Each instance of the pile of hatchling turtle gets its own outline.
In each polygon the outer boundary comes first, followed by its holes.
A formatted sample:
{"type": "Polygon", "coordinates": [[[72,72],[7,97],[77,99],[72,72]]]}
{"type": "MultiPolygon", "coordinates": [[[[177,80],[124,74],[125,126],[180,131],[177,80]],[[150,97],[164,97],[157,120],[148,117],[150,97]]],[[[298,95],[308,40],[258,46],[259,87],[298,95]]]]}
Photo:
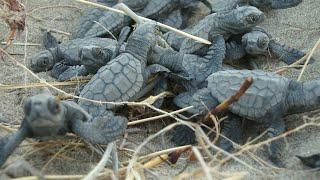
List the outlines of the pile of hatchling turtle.
{"type": "MultiPolygon", "coordinates": [[[[250,59],[270,56],[290,65],[305,57],[306,53],[296,48],[277,42],[273,36],[258,25],[266,18],[264,11],[289,8],[300,5],[302,0],[198,0],[124,0],[122,2],[138,15],[154,20],[134,22],[130,17],[120,13],[93,8],[86,12],[75,27],[70,40],[61,43],[48,31],[43,31],[43,46],[46,50],[38,52],[29,58],[29,67],[34,73],[47,72],[59,81],[68,81],[84,76],[92,77],[88,82],[77,87],[75,99],[60,101],[48,91],[28,98],[24,106],[24,118],[18,131],[5,137],[0,140],[0,167],[4,164],[15,148],[26,138],[34,138],[50,136],[63,136],[67,133],[73,133],[88,142],[95,144],[107,144],[116,140],[123,136],[127,128],[128,119],[125,112],[120,112],[125,102],[132,102],[151,95],[157,95],[166,91],[171,91],[175,97],[166,99],[162,97],[153,102],[153,106],[160,109],[165,108],[172,111],[187,108],[186,112],[181,113],[178,117],[185,121],[202,122],[210,111],[238,92],[250,76],[252,83],[237,101],[216,115],[220,117],[225,117],[221,124],[221,134],[225,137],[220,137],[216,145],[224,151],[231,152],[235,150],[232,141],[238,143],[243,141],[243,121],[255,121],[267,127],[265,135],[269,138],[274,138],[285,132],[284,116],[320,109],[320,80],[300,82],[275,73],[262,71],[255,62],[250,59]],[[211,41],[209,45],[158,26],[157,21],[193,35],[211,41]],[[198,21],[189,21],[196,15],[192,9],[200,4],[207,6],[211,12],[198,21]]],[[[172,140],[177,146],[197,144],[195,130],[185,125],[178,125],[171,134],[172,140]]],[[[280,145],[285,142],[281,139],[274,139],[267,148],[270,163],[278,167],[285,167],[279,157],[280,145]]],[[[315,168],[320,167],[320,162],[317,155],[310,157],[298,157],[308,166],[315,168]]],[[[122,7],[116,0],[97,0],[101,4],[118,9],[122,7]]],[[[309,65],[314,62],[315,58],[309,58],[309,65]]],[[[208,149],[213,154],[217,153],[215,149],[208,149]]]]}

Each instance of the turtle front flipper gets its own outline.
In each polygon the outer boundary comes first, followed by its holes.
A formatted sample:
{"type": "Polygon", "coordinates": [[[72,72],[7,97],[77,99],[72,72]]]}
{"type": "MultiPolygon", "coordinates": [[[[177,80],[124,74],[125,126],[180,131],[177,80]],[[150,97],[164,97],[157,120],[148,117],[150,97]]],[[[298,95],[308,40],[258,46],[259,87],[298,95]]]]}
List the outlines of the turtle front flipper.
{"type": "Polygon", "coordinates": [[[233,150],[234,149],[233,144],[233,142],[238,143],[242,140],[243,134],[242,130],[241,117],[238,116],[231,113],[230,114],[229,112],[228,117],[226,120],[222,121],[221,130],[221,134],[224,136],[221,136],[218,143],[218,147],[219,147],[224,150],[229,152],[233,150]]]}
{"type": "Polygon", "coordinates": [[[175,127],[173,134],[171,138],[171,139],[176,145],[180,146],[194,144],[196,142],[196,138],[195,133],[191,128],[185,125],[177,125],[179,126],[175,127]]]}
{"type": "Polygon", "coordinates": [[[71,67],[67,65],[62,62],[57,62],[59,63],[56,63],[53,67],[51,71],[51,76],[56,79],[59,79],[59,76],[69,68],[71,67]]]}
{"type": "Polygon", "coordinates": [[[83,111],[75,111],[75,112],[69,121],[70,122],[72,131],[79,136],[84,139],[92,143],[105,144],[107,144],[115,140],[120,136],[123,135],[127,126],[127,122],[128,122],[127,118],[120,116],[116,116],[111,112],[107,111],[96,117],[92,119],[88,119],[89,116],[83,114],[83,111]]]}
{"type": "Polygon", "coordinates": [[[59,75],[58,80],[61,81],[65,81],[70,80],[79,76],[85,76],[89,74],[84,66],[71,66],[62,73],[59,75]]]}
{"type": "MultiPolygon", "coordinates": [[[[267,126],[269,126],[267,130],[265,131],[267,132],[266,134],[269,140],[270,139],[274,138],[282,134],[285,130],[285,124],[282,118],[275,118],[274,120],[266,121],[265,121],[267,126]]],[[[280,149],[282,144],[284,144],[284,140],[281,138],[272,141],[269,146],[269,157],[272,162],[277,166],[279,167],[283,167],[285,166],[281,160],[280,157],[280,149]]]]}
{"type": "MultiPolygon", "coordinates": [[[[270,41],[269,46],[270,51],[275,57],[280,59],[282,61],[287,64],[291,64],[299,60],[306,55],[306,54],[299,50],[294,48],[289,47],[285,45],[282,45],[274,41],[270,41]]],[[[311,58],[309,62],[310,64],[316,61],[314,58],[311,58]]]]}
{"type": "Polygon", "coordinates": [[[244,57],[246,54],[245,48],[242,45],[235,42],[231,42],[226,44],[226,53],[225,57],[224,62],[231,64],[238,64],[240,59],[244,57]]]}
{"type": "Polygon", "coordinates": [[[5,137],[1,139],[0,140],[0,167],[5,163],[7,159],[21,143],[29,134],[29,129],[27,124],[24,120],[19,130],[16,132],[5,137]]]}
{"type": "Polygon", "coordinates": [[[285,9],[297,6],[298,5],[303,1],[301,0],[266,0],[269,1],[270,7],[270,8],[275,9],[285,9]]]}

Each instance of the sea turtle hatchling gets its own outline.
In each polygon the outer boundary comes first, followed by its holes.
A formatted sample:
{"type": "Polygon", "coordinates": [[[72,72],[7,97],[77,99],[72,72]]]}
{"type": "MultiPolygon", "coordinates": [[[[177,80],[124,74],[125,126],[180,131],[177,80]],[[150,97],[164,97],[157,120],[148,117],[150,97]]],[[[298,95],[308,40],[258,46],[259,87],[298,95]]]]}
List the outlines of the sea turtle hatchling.
{"type": "MultiPolygon", "coordinates": [[[[116,40],[105,38],[92,38],[76,39],[65,42],[58,44],[47,41],[49,38],[52,42],[53,40],[49,32],[46,32],[44,38],[44,46],[48,49],[38,52],[34,56],[30,58],[29,64],[30,68],[33,72],[40,72],[52,70],[51,75],[56,78],[61,80],[65,80],[66,75],[60,75],[70,67],[68,66],[74,66],[81,65],[79,55],[79,51],[82,47],[91,46],[95,46],[102,47],[102,49],[96,49],[96,53],[99,55],[105,56],[105,61],[107,62],[111,60],[118,44],[116,40]]],[[[79,72],[84,72],[83,76],[87,73],[83,67],[79,67],[84,70],[79,72]]]]}
{"type": "MultiPolygon", "coordinates": [[[[300,82],[283,77],[274,73],[270,73],[257,70],[252,71],[248,70],[230,70],[226,71],[220,71],[211,75],[207,78],[207,86],[204,88],[199,90],[192,95],[185,96],[183,95],[177,96],[174,101],[179,107],[183,108],[192,105],[194,108],[189,111],[191,114],[204,113],[209,109],[212,109],[220,103],[236,93],[247,77],[253,77],[253,83],[240,99],[229,107],[229,111],[235,115],[254,121],[261,123],[268,127],[267,136],[270,138],[277,136],[284,132],[285,128],[284,120],[282,118],[287,115],[305,112],[314,110],[320,107],[320,80],[315,80],[307,82],[300,82]]],[[[281,140],[276,140],[270,143],[270,157],[272,161],[281,166],[281,162],[278,157],[279,153],[279,145],[281,144],[281,140]]],[[[183,137],[179,137],[180,132],[175,132],[176,139],[183,139],[183,137]]],[[[232,132],[233,130],[242,127],[232,127],[227,129],[232,132]]],[[[230,134],[230,132],[221,132],[224,134],[230,134]]],[[[189,135],[182,132],[183,135],[189,135]]]]}
{"type": "Polygon", "coordinates": [[[234,9],[237,7],[247,5],[256,6],[254,7],[265,9],[284,9],[294,7],[298,5],[303,1],[301,0],[211,0],[212,11],[215,12],[223,11],[228,10],[234,9]]]}
{"type": "MultiPolygon", "coordinates": [[[[207,16],[197,24],[191,28],[187,29],[186,28],[186,32],[199,37],[212,41],[212,38],[217,35],[221,35],[227,40],[231,35],[236,34],[241,34],[250,31],[254,27],[260,23],[265,19],[265,15],[258,9],[254,7],[250,6],[243,6],[232,10],[215,13],[207,16]]],[[[206,51],[208,46],[204,44],[175,34],[171,32],[165,34],[165,38],[172,47],[177,50],[183,53],[192,54],[204,55],[206,51]]]]}
{"type": "Polygon", "coordinates": [[[114,115],[110,112],[106,112],[99,117],[93,118],[77,104],[71,101],[61,101],[52,95],[47,93],[42,93],[28,98],[24,106],[24,118],[18,131],[5,137],[0,140],[0,167],[4,164],[7,159],[14,150],[26,137],[33,138],[51,136],[62,136],[69,132],[75,133],[83,139],[93,143],[107,144],[115,140],[124,133],[127,126],[127,119],[123,117],[114,115]]]}
{"type": "MultiPolygon", "coordinates": [[[[306,55],[305,53],[297,49],[279,43],[268,33],[263,29],[259,27],[255,27],[253,30],[245,34],[240,38],[234,38],[240,40],[232,40],[226,43],[226,57],[224,61],[231,64],[239,62],[239,60],[247,55],[253,56],[260,55],[270,56],[278,59],[282,61],[287,64],[292,64],[306,55]]],[[[312,58],[310,62],[316,61],[312,58]]]]}
{"type": "MultiPolygon", "coordinates": [[[[143,89],[145,86],[148,78],[151,73],[162,71],[168,72],[169,70],[159,65],[154,64],[154,65],[147,66],[147,60],[153,48],[157,43],[160,32],[156,26],[156,24],[152,22],[146,22],[148,23],[139,24],[137,28],[128,39],[126,46],[125,51],[120,53],[117,57],[101,68],[98,71],[85,86],[80,93],[81,97],[98,101],[117,102],[133,101],[138,97],[140,92],[144,92],[143,89]]],[[[91,116],[98,116],[99,114],[107,109],[112,109],[115,107],[110,104],[97,104],[79,99],[79,105],[87,111],[91,116]]]]}

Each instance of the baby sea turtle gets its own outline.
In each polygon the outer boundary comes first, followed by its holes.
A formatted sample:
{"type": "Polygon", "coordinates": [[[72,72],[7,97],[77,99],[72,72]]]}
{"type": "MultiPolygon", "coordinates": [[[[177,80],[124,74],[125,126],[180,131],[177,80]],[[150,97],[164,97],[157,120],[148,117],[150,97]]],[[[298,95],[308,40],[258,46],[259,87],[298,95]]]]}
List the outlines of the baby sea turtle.
{"type": "MultiPolygon", "coordinates": [[[[252,71],[246,70],[227,70],[214,73],[207,78],[207,86],[204,88],[199,90],[193,94],[181,95],[176,97],[174,101],[181,108],[191,105],[195,108],[189,111],[191,114],[204,113],[209,109],[212,109],[220,103],[236,93],[247,77],[253,77],[253,83],[240,99],[229,107],[229,111],[235,115],[264,124],[268,127],[267,136],[270,138],[277,136],[284,132],[285,128],[283,117],[287,115],[314,110],[320,107],[320,80],[315,80],[307,82],[300,82],[283,77],[274,73],[270,73],[257,70],[252,71]]],[[[279,146],[281,144],[281,140],[274,140],[270,146],[270,158],[272,160],[280,165],[281,163],[278,158],[279,146]]],[[[228,129],[231,130],[242,127],[233,127],[228,129]]],[[[179,132],[175,132],[175,136],[179,137],[179,132]]],[[[231,132],[222,132],[227,134],[231,132]]],[[[176,139],[182,139],[180,137],[176,139]]]]}
{"type": "Polygon", "coordinates": [[[127,126],[127,119],[123,117],[114,115],[110,112],[106,112],[97,118],[93,118],[77,104],[71,101],[61,101],[50,94],[44,93],[28,98],[24,106],[24,118],[18,131],[1,139],[0,140],[0,167],[4,164],[6,160],[18,145],[27,137],[31,138],[51,136],[62,136],[69,132],[75,133],[82,138],[92,143],[108,144],[108,143],[113,141],[123,134],[127,126]]]}
{"type": "MultiPolygon", "coordinates": [[[[265,15],[261,11],[254,7],[250,6],[243,6],[237,8],[233,10],[220,12],[208,15],[202,20],[192,28],[185,30],[190,34],[212,41],[212,38],[218,35],[222,35],[227,40],[231,35],[236,34],[241,34],[249,31],[265,19],[265,15]]],[[[207,46],[204,44],[175,34],[171,32],[168,32],[165,37],[168,42],[174,49],[178,50],[183,53],[203,55],[207,46]]]]}
{"type": "MultiPolygon", "coordinates": [[[[261,55],[270,56],[278,59],[282,61],[287,64],[291,64],[295,62],[305,56],[306,54],[299,50],[279,43],[274,40],[270,34],[263,29],[259,27],[255,27],[253,30],[245,34],[238,40],[232,40],[226,44],[226,55],[225,62],[231,63],[235,63],[239,61],[239,60],[247,55],[255,56],[256,55],[261,55]]],[[[310,62],[316,61],[312,58],[310,62]]]]}
{"type": "MultiPolygon", "coordinates": [[[[53,76],[58,78],[63,70],[61,70],[63,66],[62,65],[68,66],[72,66],[81,65],[79,57],[79,51],[82,47],[89,46],[98,46],[104,48],[108,54],[106,55],[111,58],[115,50],[117,45],[117,41],[112,39],[102,38],[86,38],[84,39],[76,39],[72,40],[59,44],[47,42],[44,42],[44,44],[48,49],[39,52],[34,55],[30,60],[30,69],[34,72],[40,72],[47,71],[53,69],[53,76]],[[53,44],[56,44],[56,46],[52,47],[53,44]]],[[[46,31],[44,39],[52,39],[50,33],[46,31]]]]}
{"type": "MultiPolygon", "coordinates": [[[[154,23],[149,22],[139,25],[137,28],[128,39],[125,50],[118,56],[100,69],[92,78],[80,93],[81,97],[98,101],[117,102],[132,101],[136,99],[142,91],[150,74],[161,71],[170,71],[161,66],[155,65],[147,66],[147,60],[153,48],[156,44],[160,32],[154,23]]],[[[84,108],[90,115],[97,116],[102,112],[106,110],[115,107],[108,104],[97,104],[79,99],[80,106],[84,108]]]]}
{"type": "Polygon", "coordinates": [[[263,9],[284,9],[293,7],[298,5],[303,1],[301,0],[212,0],[211,3],[213,12],[217,12],[222,11],[234,9],[237,7],[247,5],[255,6],[255,7],[263,9]]]}

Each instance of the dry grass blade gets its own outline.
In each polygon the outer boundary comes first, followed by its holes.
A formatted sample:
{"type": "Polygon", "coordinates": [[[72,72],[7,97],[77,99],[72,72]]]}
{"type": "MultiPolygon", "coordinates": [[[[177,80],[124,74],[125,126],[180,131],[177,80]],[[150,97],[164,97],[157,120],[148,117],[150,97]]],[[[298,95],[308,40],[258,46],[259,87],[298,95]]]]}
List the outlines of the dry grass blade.
{"type": "Polygon", "coordinates": [[[319,45],[320,47],[320,37],[317,42],[313,48],[312,49],[309,55],[308,56],[308,57],[305,63],[303,68],[302,69],[300,74],[297,80],[298,81],[300,81],[307,67],[307,64],[308,66],[310,60],[312,56],[316,50],[319,45]]]}
{"type": "Polygon", "coordinates": [[[201,165],[204,172],[205,172],[206,178],[206,179],[211,180],[213,180],[213,177],[211,176],[209,168],[205,162],[200,152],[197,148],[193,147],[192,146],[192,151],[193,151],[196,157],[200,163],[200,165],[201,165]]]}
{"type": "MultiPolygon", "coordinates": [[[[202,38],[194,36],[190,34],[186,33],[182,31],[169,26],[158,22],[156,22],[157,25],[163,28],[165,28],[172,31],[176,32],[176,33],[186,37],[189,38],[193,39],[199,42],[210,45],[211,43],[211,42],[202,38]]],[[[112,11],[118,13],[124,14],[126,13],[122,11],[117,9],[112,8],[99,4],[83,0],[72,0],[74,1],[85,4],[92,6],[94,6],[105,10],[112,11]]],[[[154,21],[147,18],[139,16],[137,16],[139,20],[150,21],[154,21]]]]}
{"type": "MultiPolygon", "coordinates": [[[[32,83],[28,84],[20,84],[4,85],[0,85],[0,90],[10,90],[21,89],[36,88],[43,87],[47,87],[49,86],[45,83],[32,83]]],[[[78,85],[80,83],[85,83],[89,81],[90,80],[82,80],[78,81],[74,81],[56,82],[47,82],[53,86],[67,86],[78,85]]]]}

